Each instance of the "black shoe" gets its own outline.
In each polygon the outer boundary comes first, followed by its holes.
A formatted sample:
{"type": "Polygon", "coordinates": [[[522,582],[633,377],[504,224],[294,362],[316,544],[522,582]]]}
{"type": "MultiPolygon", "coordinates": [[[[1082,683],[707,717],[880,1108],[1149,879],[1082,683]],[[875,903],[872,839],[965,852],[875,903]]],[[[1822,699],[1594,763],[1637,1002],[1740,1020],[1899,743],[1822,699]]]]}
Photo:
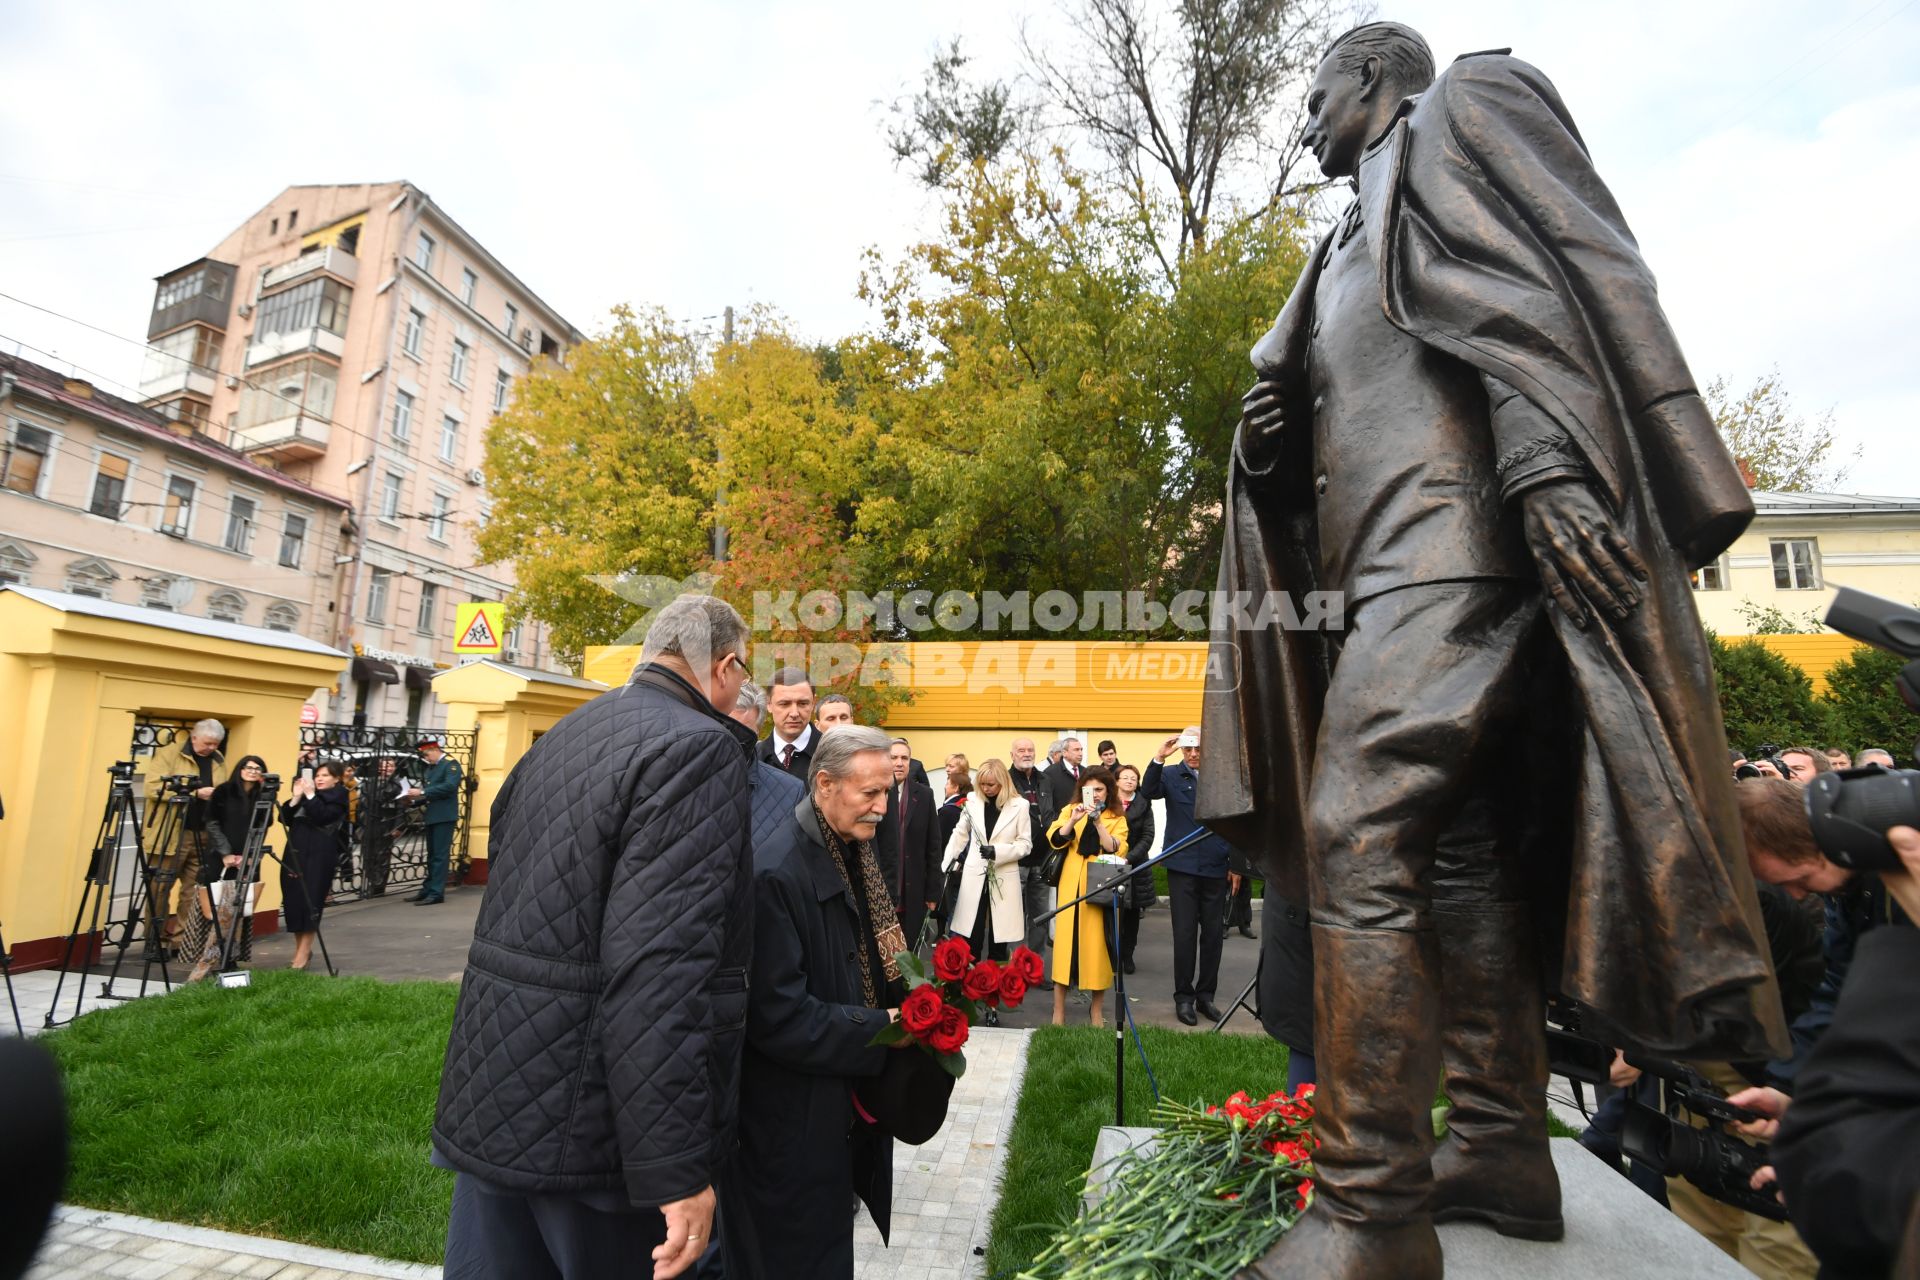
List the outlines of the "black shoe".
{"type": "Polygon", "coordinates": [[[985,1010],[984,1021],[985,1025],[990,1027],[999,1025],[1000,1021],[997,1009],[990,1006],[985,1010]]]}
{"type": "Polygon", "coordinates": [[[401,900],[411,903],[416,903],[426,896],[424,890],[408,896],[401,900]]]}
{"type": "Polygon", "coordinates": [[[1189,1000],[1176,1000],[1176,1016],[1181,1023],[1190,1026],[1197,1025],[1197,1020],[1194,1002],[1189,1000]]]}
{"type": "Polygon", "coordinates": [[[423,896],[408,900],[414,905],[440,905],[444,903],[444,897],[440,896],[423,896]]]}
{"type": "Polygon", "coordinates": [[[1215,1005],[1209,1000],[1201,999],[1195,1001],[1194,1006],[1200,1015],[1212,1024],[1221,1021],[1222,1015],[1215,1005]]]}
{"type": "Polygon", "coordinates": [[[1136,971],[1135,961],[1131,958],[1124,958],[1122,964],[1124,974],[1133,975],[1136,971]]]}
{"type": "Polygon", "coordinates": [[[1244,938],[1251,940],[1258,940],[1258,936],[1249,926],[1239,926],[1237,932],[1244,938]]]}

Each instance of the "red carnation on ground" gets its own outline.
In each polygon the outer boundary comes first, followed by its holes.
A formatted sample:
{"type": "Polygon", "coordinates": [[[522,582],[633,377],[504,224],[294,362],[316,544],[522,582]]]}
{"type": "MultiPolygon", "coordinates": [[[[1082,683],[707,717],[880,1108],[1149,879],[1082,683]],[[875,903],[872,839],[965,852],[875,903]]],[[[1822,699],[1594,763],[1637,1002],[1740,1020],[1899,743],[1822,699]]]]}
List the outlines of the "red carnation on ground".
{"type": "Polygon", "coordinates": [[[969,1032],[967,1020],[960,1010],[952,1006],[943,1006],[939,1017],[938,1026],[926,1037],[928,1045],[937,1052],[945,1054],[957,1053],[967,1040],[969,1032]]]}
{"type": "Polygon", "coordinates": [[[1044,978],[1044,963],[1038,953],[1023,945],[1015,948],[1008,963],[1009,969],[1018,973],[1029,987],[1037,984],[1044,978]]]}
{"type": "Polygon", "coordinates": [[[964,938],[950,937],[935,946],[932,958],[934,973],[941,981],[959,981],[964,978],[973,959],[970,946],[964,938]]]}
{"type": "Polygon", "coordinates": [[[1001,973],[999,994],[1000,1002],[1009,1008],[1016,1008],[1021,1004],[1028,989],[1028,983],[1016,969],[1010,967],[1001,973]]]}
{"type": "Polygon", "coordinates": [[[946,1009],[936,988],[930,985],[923,985],[910,992],[900,1006],[900,1020],[910,1034],[918,1038],[927,1039],[941,1025],[943,1013],[946,1009]]]}
{"type": "Polygon", "coordinates": [[[1307,1179],[1298,1184],[1295,1207],[1300,1210],[1306,1210],[1313,1196],[1314,1186],[1313,1180],[1307,1179]]]}
{"type": "Polygon", "coordinates": [[[963,985],[963,991],[967,998],[996,1006],[999,1001],[1001,970],[998,964],[989,959],[980,962],[967,973],[963,985]]]}

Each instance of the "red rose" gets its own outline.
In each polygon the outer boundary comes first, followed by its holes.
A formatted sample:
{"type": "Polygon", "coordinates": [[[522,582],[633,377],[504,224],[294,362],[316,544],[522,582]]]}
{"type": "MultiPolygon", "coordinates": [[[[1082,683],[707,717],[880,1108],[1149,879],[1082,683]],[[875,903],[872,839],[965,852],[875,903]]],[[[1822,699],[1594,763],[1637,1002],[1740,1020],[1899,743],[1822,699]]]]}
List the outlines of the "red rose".
{"type": "Polygon", "coordinates": [[[901,1022],[914,1037],[925,1039],[939,1026],[944,1005],[938,992],[932,985],[921,985],[909,993],[900,1007],[901,1022]]]}
{"type": "Polygon", "coordinates": [[[1009,968],[1018,973],[1030,988],[1040,982],[1044,976],[1044,962],[1038,954],[1027,947],[1023,945],[1015,948],[1009,962],[1009,968]]]}
{"type": "Polygon", "coordinates": [[[963,979],[973,959],[970,946],[964,938],[950,937],[934,947],[933,966],[936,976],[943,981],[959,981],[963,979]]]}
{"type": "Polygon", "coordinates": [[[1001,973],[999,966],[991,960],[984,960],[972,968],[966,975],[963,986],[964,993],[968,998],[990,1004],[998,1004],[1001,973]]]}
{"type": "Polygon", "coordinates": [[[1028,983],[1016,969],[1010,967],[1001,974],[999,995],[1001,1003],[1010,1008],[1017,1008],[1023,1000],[1028,988],[1028,983]]]}
{"type": "Polygon", "coordinates": [[[926,1038],[927,1044],[938,1053],[946,1054],[957,1053],[968,1039],[969,1029],[966,1019],[959,1009],[952,1006],[943,1006],[937,1026],[926,1038]]]}

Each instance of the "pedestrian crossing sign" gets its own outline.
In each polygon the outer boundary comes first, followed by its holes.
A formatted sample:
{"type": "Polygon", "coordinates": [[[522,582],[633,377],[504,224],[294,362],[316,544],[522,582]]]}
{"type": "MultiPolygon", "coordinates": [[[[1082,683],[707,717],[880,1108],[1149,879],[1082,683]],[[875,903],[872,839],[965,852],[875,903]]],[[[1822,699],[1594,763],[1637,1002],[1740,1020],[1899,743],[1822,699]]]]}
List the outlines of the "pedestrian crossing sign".
{"type": "Polygon", "coordinates": [[[502,648],[504,604],[499,602],[468,602],[456,604],[454,646],[456,652],[467,654],[498,654],[502,648]]]}

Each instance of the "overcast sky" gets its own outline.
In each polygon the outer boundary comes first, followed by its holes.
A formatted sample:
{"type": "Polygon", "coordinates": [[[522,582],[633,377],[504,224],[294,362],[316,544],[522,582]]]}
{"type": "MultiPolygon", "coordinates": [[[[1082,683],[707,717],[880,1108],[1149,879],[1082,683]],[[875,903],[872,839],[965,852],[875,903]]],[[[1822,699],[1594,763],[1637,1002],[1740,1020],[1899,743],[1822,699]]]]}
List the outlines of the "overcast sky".
{"type": "MultiPolygon", "coordinates": [[[[0,42],[0,291],[139,341],[152,303],[152,277],[198,256],[287,184],[411,179],[542,295],[588,332],[616,302],[656,304],[687,320],[716,315],[724,305],[773,304],[806,336],[829,340],[870,322],[854,291],[863,248],[896,253],[928,225],[930,205],[885,149],[881,102],[912,86],[938,42],[959,33],[986,72],[1017,73],[1019,26],[1057,27],[1055,0],[656,4],[65,3],[4,0],[6,38],[0,42]]],[[[1509,44],[1557,82],[1647,253],[1697,377],[1746,384],[1776,364],[1803,411],[1834,410],[1843,440],[1862,449],[1849,490],[1920,495],[1920,249],[1920,12],[1915,0],[1825,0],[1819,3],[1618,0],[1604,7],[1497,0],[1380,0],[1377,13],[1420,27],[1443,63],[1460,52],[1509,44]]],[[[138,380],[139,347],[0,298],[0,348],[52,351],[106,387],[138,380]]]]}

